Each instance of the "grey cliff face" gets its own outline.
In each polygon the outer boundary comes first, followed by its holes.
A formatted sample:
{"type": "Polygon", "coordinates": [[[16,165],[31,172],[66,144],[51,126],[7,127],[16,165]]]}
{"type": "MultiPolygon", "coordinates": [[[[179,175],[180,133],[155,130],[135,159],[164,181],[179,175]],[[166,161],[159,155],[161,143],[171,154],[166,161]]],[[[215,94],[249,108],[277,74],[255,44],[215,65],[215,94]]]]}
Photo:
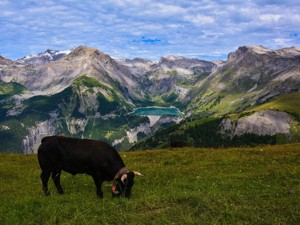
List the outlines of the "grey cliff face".
{"type": "Polygon", "coordinates": [[[251,133],[264,136],[265,135],[271,135],[269,136],[275,135],[279,133],[288,135],[290,132],[290,125],[293,120],[293,118],[287,113],[274,110],[266,110],[257,112],[245,117],[239,118],[235,124],[230,118],[224,119],[221,124],[220,131],[223,135],[224,134],[231,136],[229,137],[240,136],[244,134],[251,133]]]}

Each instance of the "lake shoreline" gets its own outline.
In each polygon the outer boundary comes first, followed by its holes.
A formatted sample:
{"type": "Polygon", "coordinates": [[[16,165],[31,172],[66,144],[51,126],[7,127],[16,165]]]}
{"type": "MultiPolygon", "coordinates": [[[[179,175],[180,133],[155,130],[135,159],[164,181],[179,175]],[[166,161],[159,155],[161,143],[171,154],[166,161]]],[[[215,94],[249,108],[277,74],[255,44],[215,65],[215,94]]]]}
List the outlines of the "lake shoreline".
{"type": "Polygon", "coordinates": [[[136,108],[133,112],[129,113],[133,115],[148,116],[166,116],[164,115],[173,116],[181,116],[185,114],[180,111],[180,110],[173,106],[169,107],[149,106],[151,107],[142,107],[136,108]]]}

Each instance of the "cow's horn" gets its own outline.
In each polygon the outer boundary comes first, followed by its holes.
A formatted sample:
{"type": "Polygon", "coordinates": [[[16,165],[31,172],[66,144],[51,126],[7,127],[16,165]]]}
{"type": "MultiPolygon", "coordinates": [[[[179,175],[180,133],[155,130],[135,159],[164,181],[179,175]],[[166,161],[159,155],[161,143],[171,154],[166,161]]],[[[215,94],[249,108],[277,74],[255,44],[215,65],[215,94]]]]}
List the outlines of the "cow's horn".
{"type": "Polygon", "coordinates": [[[140,172],[134,171],[133,171],[136,176],[143,176],[140,172]]]}
{"type": "Polygon", "coordinates": [[[127,174],[123,174],[125,175],[122,175],[121,180],[123,184],[124,182],[124,180],[127,179],[127,174]]]}

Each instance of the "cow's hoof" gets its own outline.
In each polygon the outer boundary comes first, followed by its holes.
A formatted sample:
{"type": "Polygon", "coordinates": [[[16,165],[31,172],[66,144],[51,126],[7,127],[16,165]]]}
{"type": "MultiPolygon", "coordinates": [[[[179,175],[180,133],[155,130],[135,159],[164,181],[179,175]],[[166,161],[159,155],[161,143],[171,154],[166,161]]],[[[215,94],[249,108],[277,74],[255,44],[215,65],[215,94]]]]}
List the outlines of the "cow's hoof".
{"type": "Polygon", "coordinates": [[[58,188],[57,191],[60,195],[64,194],[64,192],[62,188],[58,188]]]}
{"type": "Polygon", "coordinates": [[[103,194],[98,194],[96,195],[100,198],[103,198],[103,194]]]}

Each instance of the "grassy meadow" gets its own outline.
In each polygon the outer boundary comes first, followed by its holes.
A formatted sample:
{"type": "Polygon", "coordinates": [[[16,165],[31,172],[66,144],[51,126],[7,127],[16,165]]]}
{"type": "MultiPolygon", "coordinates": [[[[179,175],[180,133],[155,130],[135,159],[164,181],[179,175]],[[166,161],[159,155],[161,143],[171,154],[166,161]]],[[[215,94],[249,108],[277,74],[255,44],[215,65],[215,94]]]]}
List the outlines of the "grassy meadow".
{"type": "Polygon", "coordinates": [[[61,178],[61,182],[65,191],[65,195],[58,195],[52,181],[48,183],[52,195],[48,197],[43,195],[40,179],[40,171],[36,155],[0,154],[0,225],[19,224],[25,225],[34,224],[86,224],[90,225],[97,224],[200,224],[299,224],[300,218],[300,144],[296,144],[247,148],[209,149],[200,149],[190,148],[127,152],[120,153],[129,169],[141,172],[145,176],[136,178],[131,199],[113,199],[110,192],[111,183],[107,182],[103,184],[104,199],[97,198],[93,181],[91,177],[86,175],[79,175],[73,176],[64,172],[61,178]]]}

